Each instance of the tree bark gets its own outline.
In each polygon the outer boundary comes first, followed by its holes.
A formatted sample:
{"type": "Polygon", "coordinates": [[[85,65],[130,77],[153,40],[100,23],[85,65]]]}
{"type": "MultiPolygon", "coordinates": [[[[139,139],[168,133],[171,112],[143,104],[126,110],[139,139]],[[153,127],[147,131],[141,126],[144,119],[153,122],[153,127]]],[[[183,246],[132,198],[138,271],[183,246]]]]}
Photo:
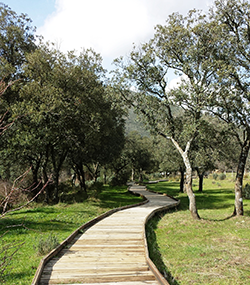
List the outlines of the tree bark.
{"type": "Polygon", "coordinates": [[[60,154],[58,161],[56,159],[55,151],[53,146],[51,146],[51,154],[53,167],[53,171],[54,189],[54,194],[53,201],[56,203],[60,202],[59,201],[59,195],[58,197],[59,191],[59,174],[64,161],[66,157],[68,151],[66,150],[60,154]]]}
{"type": "Polygon", "coordinates": [[[134,168],[132,167],[131,180],[132,181],[134,181],[134,168]]]}
{"type": "Polygon", "coordinates": [[[203,192],[203,182],[205,171],[200,172],[198,166],[196,169],[199,179],[199,188],[198,192],[203,192]]]}
{"type": "Polygon", "coordinates": [[[200,219],[200,217],[197,210],[195,195],[193,192],[192,187],[192,169],[191,164],[188,157],[188,151],[189,151],[192,140],[188,141],[184,152],[182,149],[176,141],[172,138],[171,139],[171,140],[177,149],[180,153],[182,157],[186,170],[186,178],[185,189],[189,199],[189,209],[193,218],[196,219],[200,219]]]}
{"type": "Polygon", "coordinates": [[[185,171],[183,167],[180,167],[181,178],[180,181],[180,193],[184,193],[184,189],[185,177],[185,171]]]}
{"type": "Polygon", "coordinates": [[[187,155],[184,152],[183,158],[186,168],[186,187],[185,187],[189,200],[189,209],[193,218],[196,219],[200,219],[200,217],[197,210],[195,195],[193,192],[192,187],[192,170],[190,162],[187,155]]]}
{"type": "MultiPolygon", "coordinates": [[[[33,184],[32,182],[33,187],[35,190],[33,194],[35,196],[39,193],[41,188],[38,187],[39,184],[38,179],[38,172],[40,167],[41,161],[41,157],[40,157],[36,160],[32,160],[31,158],[31,166],[32,174],[33,184]]],[[[37,202],[38,197],[34,200],[37,202]]]]}
{"type": "Polygon", "coordinates": [[[78,178],[80,182],[80,187],[82,191],[83,189],[86,196],[87,194],[87,190],[85,180],[85,173],[84,171],[82,162],[81,162],[75,166],[77,167],[78,178]]]}
{"type": "Polygon", "coordinates": [[[235,206],[233,215],[235,215],[240,216],[244,214],[243,203],[243,194],[242,196],[243,180],[246,162],[248,155],[250,147],[250,140],[249,135],[242,146],[241,152],[239,160],[237,169],[236,180],[234,188],[235,192],[235,206]]]}

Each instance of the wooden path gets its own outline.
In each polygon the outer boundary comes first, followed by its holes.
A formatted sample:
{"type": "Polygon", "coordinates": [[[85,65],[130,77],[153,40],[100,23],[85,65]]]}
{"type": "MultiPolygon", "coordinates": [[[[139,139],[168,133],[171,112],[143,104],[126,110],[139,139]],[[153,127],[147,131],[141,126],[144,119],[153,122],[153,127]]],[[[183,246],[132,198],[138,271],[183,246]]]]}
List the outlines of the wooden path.
{"type": "Polygon", "coordinates": [[[116,285],[168,284],[158,271],[148,256],[147,245],[145,235],[145,225],[148,219],[157,211],[177,206],[179,202],[166,196],[161,195],[146,191],[145,187],[141,186],[132,186],[130,190],[146,197],[149,202],[143,205],[119,211],[100,221],[88,229],[82,234],[78,234],[68,246],[62,250],[44,266],[41,276],[38,281],[31,283],[40,285],[55,284],[91,284],[116,285]]]}

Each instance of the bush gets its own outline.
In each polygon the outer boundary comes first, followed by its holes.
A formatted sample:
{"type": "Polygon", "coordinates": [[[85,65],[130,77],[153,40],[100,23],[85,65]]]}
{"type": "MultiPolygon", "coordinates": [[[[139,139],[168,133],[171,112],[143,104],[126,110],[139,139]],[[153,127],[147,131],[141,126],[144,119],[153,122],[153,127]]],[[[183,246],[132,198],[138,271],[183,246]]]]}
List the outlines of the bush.
{"type": "Polygon", "coordinates": [[[226,174],[222,173],[219,175],[219,180],[225,180],[226,178],[226,174]]]}
{"type": "Polygon", "coordinates": [[[126,185],[127,181],[128,181],[130,176],[130,172],[128,172],[124,171],[113,177],[112,178],[110,184],[112,186],[119,186],[126,185]]]}
{"type": "Polygon", "coordinates": [[[59,245],[59,242],[56,236],[55,236],[50,233],[47,237],[43,238],[44,237],[40,238],[40,239],[36,248],[39,255],[43,255],[47,254],[59,245]]]}
{"type": "Polygon", "coordinates": [[[243,189],[243,198],[248,199],[250,199],[250,185],[247,183],[243,189]]]}
{"type": "Polygon", "coordinates": [[[213,173],[213,178],[215,181],[218,177],[218,174],[217,173],[213,173]]]}

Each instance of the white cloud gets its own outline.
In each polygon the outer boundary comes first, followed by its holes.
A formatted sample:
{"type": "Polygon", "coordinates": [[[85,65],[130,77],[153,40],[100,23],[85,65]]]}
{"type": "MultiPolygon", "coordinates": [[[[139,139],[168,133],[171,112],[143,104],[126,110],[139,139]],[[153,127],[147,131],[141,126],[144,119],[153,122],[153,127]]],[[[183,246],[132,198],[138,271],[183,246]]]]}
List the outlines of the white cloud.
{"type": "Polygon", "coordinates": [[[191,0],[189,1],[177,0],[99,0],[56,0],[56,11],[47,18],[44,25],[38,29],[38,33],[44,36],[45,40],[49,40],[56,43],[63,51],[74,50],[78,50],[91,47],[105,58],[111,61],[115,58],[128,53],[131,50],[133,42],[138,45],[152,37],[156,24],[163,24],[170,13],[178,11],[184,14],[189,10],[194,8],[207,9],[207,4],[212,1],[202,0],[191,0]]]}
{"type": "Polygon", "coordinates": [[[170,81],[168,85],[167,86],[167,91],[170,91],[171,89],[178,88],[179,85],[184,82],[188,82],[188,77],[184,74],[180,76],[171,80],[170,81]]]}

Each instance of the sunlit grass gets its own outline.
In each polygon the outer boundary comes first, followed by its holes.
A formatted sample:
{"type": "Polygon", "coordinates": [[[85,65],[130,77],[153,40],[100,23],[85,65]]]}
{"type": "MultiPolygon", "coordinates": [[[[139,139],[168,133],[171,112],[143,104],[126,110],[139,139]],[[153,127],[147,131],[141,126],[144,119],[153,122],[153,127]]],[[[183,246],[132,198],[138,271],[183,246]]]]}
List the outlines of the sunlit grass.
{"type": "MultiPolygon", "coordinates": [[[[158,267],[160,271],[168,275],[169,281],[173,284],[244,284],[250,284],[250,200],[244,200],[245,217],[232,217],[234,206],[234,184],[233,179],[221,180],[204,179],[204,189],[203,193],[195,192],[198,210],[202,219],[199,221],[193,220],[188,209],[188,199],[185,194],[179,193],[179,182],[165,182],[148,186],[152,190],[166,193],[181,200],[181,204],[178,211],[172,211],[162,216],[158,216],[151,220],[147,227],[150,247],[151,257],[158,267]]],[[[198,181],[194,179],[194,191],[198,190],[198,181]]]]}
{"type": "Polygon", "coordinates": [[[95,198],[90,198],[84,202],[67,204],[63,203],[52,206],[36,205],[13,213],[0,220],[0,235],[5,232],[8,231],[1,240],[9,243],[20,242],[24,242],[15,256],[8,270],[7,275],[4,280],[4,284],[9,285],[25,285],[30,284],[41,259],[37,251],[37,246],[40,238],[52,234],[61,242],[65,239],[75,230],[81,225],[107,211],[111,209],[126,205],[133,204],[140,202],[141,198],[134,196],[127,191],[127,187],[118,187],[114,188],[107,187],[95,198]]]}

